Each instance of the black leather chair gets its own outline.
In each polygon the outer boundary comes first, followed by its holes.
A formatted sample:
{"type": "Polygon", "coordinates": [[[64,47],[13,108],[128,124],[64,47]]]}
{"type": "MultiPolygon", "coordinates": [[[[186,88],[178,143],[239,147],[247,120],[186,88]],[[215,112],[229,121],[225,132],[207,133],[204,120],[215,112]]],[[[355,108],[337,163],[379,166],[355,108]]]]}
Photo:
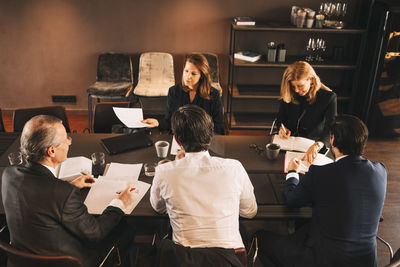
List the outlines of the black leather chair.
{"type": "Polygon", "coordinates": [[[94,133],[111,133],[112,131],[112,127],[113,125],[122,124],[122,122],[118,119],[113,110],[113,107],[126,107],[126,108],[130,106],[130,102],[101,102],[96,104],[94,111],[93,125],[93,129],[94,133]]]}
{"type": "Polygon", "coordinates": [[[93,131],[93,107],[92,98],[95,98],[97,103],[103,100],[114,101],[127,101],[129,98],[133,89],[133,76],[132,61],[130,56],[126,54],[114,53],[103,53],[98,56],[97,75],[96,82],[87,88],[88,98],[88,122],[90,131],[93,131]]]}
{"type": "Polygon", "coordinates": [[[67,116],[66,113],[65,108],[61,106],[51,106],[49,107],[30,108],[24,109],[17,109],[14,111],[13,120],[13,126],[14,132],[22,132],[24,126],[27,121],[33,117],[37,115],[51,115],[57,117],[62,120],[62,122],[65,128],[68,133],[70,132],[70,129],[67,116]]]}
{"type": "Polygon", "coordinates": [[[13,247],[9,244],[2,241],[0,241],[0,249],[6,252],[8,258],[8,262],[7,267],[27,267],[25,266],[33,267],[55,267],[53,266],[62,267],[83,267],[83,266],[80,260],[74,257],[70,256],[49,256],[37,255],[21,251],[13,247]]]}
{"type": "Polygon", "coordinates": [[[0,132],[5,132],[5,129],[2,117],[2,113],[0,108],[0,132]]]}

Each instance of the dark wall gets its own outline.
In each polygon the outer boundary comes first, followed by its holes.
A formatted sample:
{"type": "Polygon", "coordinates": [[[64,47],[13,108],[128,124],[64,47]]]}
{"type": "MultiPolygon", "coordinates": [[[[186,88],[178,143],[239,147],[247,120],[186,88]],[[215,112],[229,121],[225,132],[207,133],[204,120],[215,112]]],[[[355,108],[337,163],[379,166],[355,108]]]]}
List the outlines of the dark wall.
{"type": "MultiPolygon", "coordinates": [[[[229,51],[229,30],[232,17],[238,15],[254,17],[258,20],[281,22],[288,21],[290,6],[295,4],[318,9],[320,2],[316,0],[300,1],[281,0],[277,1],[253,0],[204,0],[200,1],[188,0],[55,0],[0,0],[0,107],[4,109],[52,105],[51,95],[77,95],[77,103],[73,105],[64,105],[69,109],[83,110],[87,108],[86,87],[95,80],[96,72],[97,55],[102,52],[109,51],[137,54],[146,51],[165,51],[173,54],[176,65],[176,79],[180,80],[183,55],[193,51],[207,51],[217,53],[221,58],[221,70],[222,86],[225,87],[227,78],[227,55],[229,51]]],[[[355,9],[354,5],[349,1],[349,14],[355,9]]]]}

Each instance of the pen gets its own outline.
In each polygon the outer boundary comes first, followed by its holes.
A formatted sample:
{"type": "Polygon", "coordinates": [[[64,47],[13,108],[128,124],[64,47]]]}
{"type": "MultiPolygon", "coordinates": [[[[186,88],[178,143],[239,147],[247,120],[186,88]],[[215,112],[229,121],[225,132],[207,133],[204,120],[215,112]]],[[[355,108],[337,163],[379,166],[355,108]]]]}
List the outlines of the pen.
{"type": "MultiPolygon", "coordinates": [[[[131,192],[135,190],[135,188],[132,188],[128,191],[131,192]]],[[[116,194],[121,194],[122,192],[121,191],[117,191],[116,194]]]]}
{"type": "Polygon", "coordinates": [[[287,135],[287,131],[283,123],[282,122],[281,126],[285,134],[287,135]]]}

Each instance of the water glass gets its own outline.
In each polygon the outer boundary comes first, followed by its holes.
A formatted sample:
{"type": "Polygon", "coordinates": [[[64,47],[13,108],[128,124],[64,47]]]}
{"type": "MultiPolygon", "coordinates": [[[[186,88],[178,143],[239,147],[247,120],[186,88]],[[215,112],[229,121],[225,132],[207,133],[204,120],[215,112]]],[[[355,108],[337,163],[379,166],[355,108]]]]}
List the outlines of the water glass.
{"type": "Polygon", "coordinates": [[[105,167],[105,154],[102,152],[96,152],[91,155],[92,163],[92,174],[96,179],[99,175],[103,175],[105,167]]]}
{"type": "Polygon", "coordinates": [[[23,158],[21,152],[12,152],[8,154],[8,158],[10,165],[19,165],[23,163],[23,158]]]}

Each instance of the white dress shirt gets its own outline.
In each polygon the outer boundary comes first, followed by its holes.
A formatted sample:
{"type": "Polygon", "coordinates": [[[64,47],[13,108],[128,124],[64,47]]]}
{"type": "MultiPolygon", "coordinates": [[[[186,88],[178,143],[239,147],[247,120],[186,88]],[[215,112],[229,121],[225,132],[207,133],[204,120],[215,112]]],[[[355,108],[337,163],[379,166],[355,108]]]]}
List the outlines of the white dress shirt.
{"type": "Polygon", "coordinates": [[[184,158],[157,166],[150,193],[150,201],[153,208],[160,213],[167,212],[173,229],[173,240],[183,246],[196,247],[210,247],[233,248],[244,247],[239,231],[239,215],[248,218],[254,217],[257,212],[257,205],[252,184],[245,170],[239,161],[231,159],[226,159],[210,156],[207,151],[186,154],[184,158]]]}

